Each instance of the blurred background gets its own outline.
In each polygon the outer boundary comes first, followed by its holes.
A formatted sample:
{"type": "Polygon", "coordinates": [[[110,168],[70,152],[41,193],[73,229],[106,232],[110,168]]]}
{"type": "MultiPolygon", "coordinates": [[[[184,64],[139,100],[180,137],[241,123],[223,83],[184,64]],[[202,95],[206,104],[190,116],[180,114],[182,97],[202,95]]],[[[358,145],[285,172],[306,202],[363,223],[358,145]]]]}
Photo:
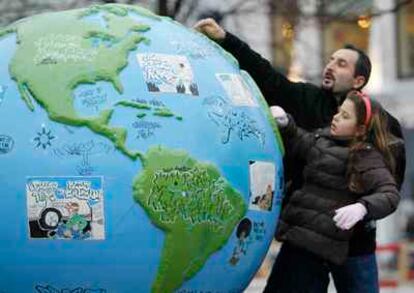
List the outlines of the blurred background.
{"type": "MultiPolygon", "coordinates": [[[[406,140],[407,160],[407,168],[402,193],[402,200],[396,213],[378,223],[378,247],[377,252],[380,271],[381,292],[414,292],[414,155],[412,151],[414,147],[414,0],[408,0],[214,0],[205,1],[195,0],[88,1],[84,0],[0,0],[0,26],[4,26],[24,17],[44,12],[71,9],[98,3],[114,3],[137,4],[161,15],[168,16],[190,27],[199,19],[209,17],[216,19],[224,28],[238,36],[293,80],[320,83],[322,70],[327,59],[331,53],[347,43],[351,43],[365,50],[371,58],[373,69],[366,91],[381,102],[389,112],[399,119],[403,126],[406,140]]],[[[278,243],[274,242],[258,273],[246,291],[251,293],[262,291],[279,247],[278,243]]],[[[332,287],[329,292],[336,292],[332,287]]]]}

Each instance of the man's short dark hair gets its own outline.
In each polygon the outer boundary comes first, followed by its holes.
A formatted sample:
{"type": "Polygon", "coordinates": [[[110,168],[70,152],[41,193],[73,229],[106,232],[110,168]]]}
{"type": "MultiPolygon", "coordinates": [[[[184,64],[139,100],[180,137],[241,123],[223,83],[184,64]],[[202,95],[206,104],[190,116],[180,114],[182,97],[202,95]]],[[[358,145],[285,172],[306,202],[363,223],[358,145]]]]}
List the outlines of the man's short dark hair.
{"type": "Polygon", "coordinates": [[[370,59],[369,58],[364,51],[358,48],[351,44],[347,44],[342,48],[352,50],[358,53],[358,57],[357,61],[355,65],[355,70],[354,77],[358,76],[362,75],[361,76],[365,77],[365,81],[363,85],[359,88],[357,89],[362,89],[367,83],[369,80],[371,72],[371,68],[372,68],[370,59]]]}

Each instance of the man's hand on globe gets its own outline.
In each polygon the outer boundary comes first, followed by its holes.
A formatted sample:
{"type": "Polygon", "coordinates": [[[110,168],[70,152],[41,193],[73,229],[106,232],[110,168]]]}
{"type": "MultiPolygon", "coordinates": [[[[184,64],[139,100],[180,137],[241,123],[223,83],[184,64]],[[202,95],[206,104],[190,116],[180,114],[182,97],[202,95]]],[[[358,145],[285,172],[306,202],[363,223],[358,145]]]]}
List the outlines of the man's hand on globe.
{"type": "Polygon", "coordinates": [[[211,39],[215,41],[219,41],[224,40],[226,34],[225,30],[213,19],[211,18],[207,18],[199,21],[193,26],[194,29],[205,35],[211,39]]]}

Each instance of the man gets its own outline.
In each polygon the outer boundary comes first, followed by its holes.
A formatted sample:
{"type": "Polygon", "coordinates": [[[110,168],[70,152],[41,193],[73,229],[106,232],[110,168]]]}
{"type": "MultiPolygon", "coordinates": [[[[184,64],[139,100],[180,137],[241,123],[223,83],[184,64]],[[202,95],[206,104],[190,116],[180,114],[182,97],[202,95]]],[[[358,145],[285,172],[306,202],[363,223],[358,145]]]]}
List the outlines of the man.
{"type": "MultiPolygon", "coordinates": [[[[274,69],[271,64],[234,35],[224,30],[212,19],[202,19],[193,27],[216,42],[223,48],[231,53],[239,62],[240,68],[247,71],[257,83],[269,105],[278,105],[293,116],[298,126],[308,130],[313,130],[329,125],[338,107],[344,100],[347,93],[351,90],[361,90],[368,82],[371,70],[371,64],[369,58],[360,50],[352,46],[347,46],[334,52],[323,70],[321,87],[308,83],[297,83],[289,81],[285,76],[274,69]]],[[[358,287],[355,277],[363,275],[364,270],[375,270],[375,228],[364,225],[358,225],[350,242],[349,260],[342,266],[333,266],[315,257],[314,262],[303,266],[304,268],[314,267],[314,269],[300,272],[302,258],[292,258],[295,248],[284,243],[278,255],[266,288],[264,292],[325,292],[329,281],[328,275],[331,271],[338,292],[366,292],[364,288],[358,287]],[[304,276],[310,283],[315,282],[305,289],[299,278],[290,278],[296,274],[304,276]],[[359,244],[363,243],[373,243],[369,247],[359,244]],[[343,291],[348,287],[349,291],[343,291]]],[[[399,189],[403,181],[405,169],[405,150],[400,123],[388,113],[388,122],[391,132],[397,139],[392,148],[396,164],[395,176],[399,189]]],[[[288,151],[285,160],[285,173],[287,189],[285,202],[289,197],[291,192],[301,186],[301,178],[303,163],[289,157],[288,151]]],[[[378,279],[365,280],[367,285],[373,287],[378,288],[378,279]]]]}

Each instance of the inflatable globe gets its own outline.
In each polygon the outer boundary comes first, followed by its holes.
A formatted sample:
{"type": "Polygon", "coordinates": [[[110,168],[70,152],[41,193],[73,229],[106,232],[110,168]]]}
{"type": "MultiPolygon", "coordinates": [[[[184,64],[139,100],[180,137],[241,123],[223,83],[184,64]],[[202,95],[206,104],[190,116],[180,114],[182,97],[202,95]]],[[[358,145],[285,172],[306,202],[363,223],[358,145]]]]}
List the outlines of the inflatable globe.
{"type": "Polygon", "coordinates": [[[205,37],[167,18],[162,18],[138,7],[111,4],[70,11],[44,14],[21,20],[0,31],[0,208],[2,219],[0,223],[0,292],[78,292],[241,292],[247,286],[262,262],[271,242],[278,218],[283,185],[282,150],[277,131],[260,91],[246,72],[241,71],[235,59],[205,37]]]}

